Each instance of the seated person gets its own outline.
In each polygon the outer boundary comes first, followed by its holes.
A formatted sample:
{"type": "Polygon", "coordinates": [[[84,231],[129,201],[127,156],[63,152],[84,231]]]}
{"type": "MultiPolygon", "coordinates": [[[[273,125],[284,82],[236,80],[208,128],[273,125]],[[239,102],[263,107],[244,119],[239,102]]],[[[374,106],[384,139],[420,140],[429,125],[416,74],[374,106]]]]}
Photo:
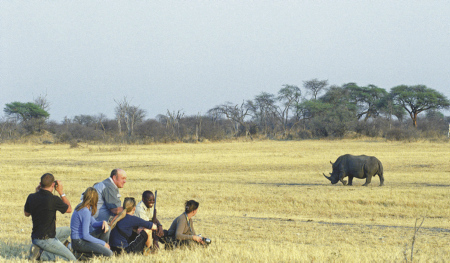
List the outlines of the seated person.
{"type": "Polygon", "coordinates": [[[123,251],[127,253],[143,253],[145,247],[150,248],[152,243],[151,232],[153,230],[157,230],[157,226],[151,222],[142,219],[135,216],[134,215],[136,208],[136,202],[134,198],[130,197],[125,197],[123,205],[123,211],[112,221],[111,226],[110,243],[112,251],[119,253],[123,251]],[[133,232],[133,228],[138,228],[137,231],[138,235],[133,240],[129,240],[133,232]]]}
{"type": "Polygon", "coordinates": [[[76,207],[71,219],[71,232],[72,246],[75,255],[84,254],[84,256],[92,256],[90,255],[111,257],[113,254],[108,244],[110,232],[109,227],[106,221],[96,221],[93,216],[97,210],[98,194],[96,189],[90,186],[84,193],[82,202],[76,207]],[[95,230],[91,233],[89,232],[91,227],[95,230]]]}
{"type": "Polygon", "coordinates": [[[193,200],[190,200],[185,203],[185,212],[183,213],[173,221],[168,231],[167,235],[172,238],[176,240],[173,245],[176,246],[189,246],[193,244],[204,244],[201,236],[196,236],[193,224],[192,217],[196,215],[198,211],[199,203],[193,200]],[[192,242],[195,241],[196,243],[192,242]]]}
{"type": "Polygon", "coordinates": [[[155,203],[155,195],[150,191],[148,190],[143,192],[142,196],[142,200],[137,204],[136,210],[134,216],[141,218],[147,221],[151,221],[157,225],[157,231],[152,231],[153,247],[151,247],[155,249],[159,248],[158,241],[164,243],[163,238],[159,238],[164,236],[163,228],[159,221],[156,217],[156,209],[152,209],[155,203]]]}

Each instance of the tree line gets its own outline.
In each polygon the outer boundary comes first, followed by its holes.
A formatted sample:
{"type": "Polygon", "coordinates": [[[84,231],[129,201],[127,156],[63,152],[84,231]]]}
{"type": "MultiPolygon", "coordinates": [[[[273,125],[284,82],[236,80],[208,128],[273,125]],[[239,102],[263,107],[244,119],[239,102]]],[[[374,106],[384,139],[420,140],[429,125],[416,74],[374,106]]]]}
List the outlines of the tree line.
{"type": "Polygon", "coordinates": [[[237,103],[225,102],[210,109],[206,113],[188,116],[181,110],[169,110],[164,114],[159,114],[154,119],[146,118],[146,111],[132,104],[126,97],[116,101],[114,120],[103,114],[93,115],[78,115],[72,118],[66,118],[61,122],[49,121],[49,103],[45,96],[40,96],[32,102],[14,102],[6,104],[4,110],[5,115],[0,121],[0,141],[17,140],[29,134],[48,132],[54,137],[53,142],[72,142],[89,141],[131,143],[169,142],[176,141],[192,142],[206,140],[223,140],[232,138],[245,137],[251,140],[255,137],[274,139],[342,138],[346,135],[380,137],[396,140],[424,137],[433,138],[447,135],[450,117],[445,117],[439,110],[450,108],[450,101],[441,93],[424,85],[407,86],[401,85],[392,88],[389,92],[374,85],[360,86],[355,83],[348,83],[341,86],[329,85],[327,80],[312,79],[303,82],[302,88],[295,85],[283,85],[276,94],[262,92],[251,99],[237,103]]]}

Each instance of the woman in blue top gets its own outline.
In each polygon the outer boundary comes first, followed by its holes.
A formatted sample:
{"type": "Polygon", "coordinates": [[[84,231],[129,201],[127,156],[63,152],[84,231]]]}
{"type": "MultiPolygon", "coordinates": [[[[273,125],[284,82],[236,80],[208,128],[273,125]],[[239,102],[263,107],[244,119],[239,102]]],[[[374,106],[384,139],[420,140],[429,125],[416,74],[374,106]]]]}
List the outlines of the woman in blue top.
{"type": "Polygon", "coordinates": [[[113,254],[107,242],[108,242],[110,232],[109,227],[106,221],[96,221],[93,216],[96,213],[97,209],[98,194],[96,189],[89,186],[83,195],[83,200],[75,209],[71,218],[71,232],[72,246],[74,253],[91,254],[98,256],[104,256],[111,257],[113,254]],[[93,228],[94,232],[89,232],[93,228]]]}
{"type": "Polygon", "coordinates": [[[130,197],[125,197],[123,205],[123,210],[113,221],[111,225],[110,243],[112,251],[119,253],[123,251],[127,253],[143,253],[144,247],[150,248],[152,241],[151,230],[157,230],[157,226],[151,222],[142,219],[135,216],[134,215],[136,208],[136,202],[134,198],[130,197]],[[133,228],[137,228],[137,237],[133,240],[129,240],[132,234],[133,228]]]}

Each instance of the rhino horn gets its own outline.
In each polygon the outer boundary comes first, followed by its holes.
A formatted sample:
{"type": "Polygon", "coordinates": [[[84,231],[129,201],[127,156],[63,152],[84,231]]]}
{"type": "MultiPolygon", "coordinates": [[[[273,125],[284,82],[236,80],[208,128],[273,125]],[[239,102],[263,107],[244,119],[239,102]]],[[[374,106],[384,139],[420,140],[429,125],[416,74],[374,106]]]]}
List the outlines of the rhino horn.
{"type": "Polygon", "coordinates": [[[330,164],[333,165],[334,163],[330,161],[330,164]]]}
{"type": "Polygon", "coordinates": [[[331,177],[327,177],[323,172],[324,177],[331,181],[331,177]]]}

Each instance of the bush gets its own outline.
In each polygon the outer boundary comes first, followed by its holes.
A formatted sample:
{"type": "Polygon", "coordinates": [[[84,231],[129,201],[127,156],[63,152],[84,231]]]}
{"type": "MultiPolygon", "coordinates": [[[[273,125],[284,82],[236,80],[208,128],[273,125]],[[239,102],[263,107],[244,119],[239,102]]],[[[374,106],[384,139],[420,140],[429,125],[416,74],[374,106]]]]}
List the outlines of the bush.
{"type": "Polygon", "coordinates": [[[301,139],[311,139],[313,138],[312,133],[310,130],[300,130],[297,135],[299,135],[297,136],[301,139]]]}
{"type": "Polygon", "coordinates": [[[371,137],[379,137],[383,135],[384,131],[385,128],[389,126],[389,124],[387,120],[381,118],[377,118],[377,119],[366,121],[362,121],[358,122],[355,128],[355,132],[359,133],[359,134],[371,137]]]}
{"type": "Polygon", "coordinates": [[[410,128],[394,128],[389,130],[385,132],[384,137],[389,140],[401,141],[404,140],[413,141],[418,140],[421,136],[421,135],[420,131],[413,127],[408,127],[410,128]]]}
{"type": "Polygon", "coordinates": [[[357,123],[356,119],[351,111],[344,107],[338,107],[333,109],[333,111],[327,111],[322,115],[316,116],[309,121],[306,126],[312,133],[313,137],[342,137],[349,131],[353,131],[357,123]]]}
{"type": "Polygon", "coordinates": [[[81,125],[77,123],[73,123],[68,126],[68,134],[70,134],[73,139],[85,141],[101,141],[102,139],[103,132],[99,130],[95,130],[94,128],[81,125]]]}

